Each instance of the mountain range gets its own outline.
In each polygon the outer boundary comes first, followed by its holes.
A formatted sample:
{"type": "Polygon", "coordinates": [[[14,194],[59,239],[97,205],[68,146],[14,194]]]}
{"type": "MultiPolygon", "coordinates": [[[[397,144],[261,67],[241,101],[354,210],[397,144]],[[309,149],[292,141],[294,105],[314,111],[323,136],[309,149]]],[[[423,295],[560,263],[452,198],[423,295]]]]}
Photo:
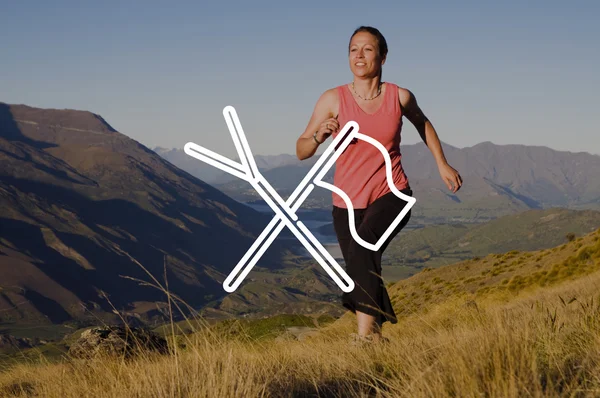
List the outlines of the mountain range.
{"type": "MultiPolygon", "coordinates": [[[[235,181],[237,177],[231,175],[217,168],[200,161],[186,154],[183,149],[173,148],[155,147],[153,150],[162,157],[179,168],[212,185],[224,184],[225,183],[235,181]]],[[[286,154],[278,155],[255,155],[254,158],[258,168],[263,171],[278,167],[290,165],[296,165],[301,162],[294,156],[286,154]]],[[[238,157],[231,160],[239,161],[238,157]]]]}
{"type": "MultiPolygon", "coordinates": [[[[527,210],[560,207],[575,209],[600,209],[600,156],[584,152],[577,153],[557,150],[542,146],[510,145],[498,145],[491,142],[483,142],[471,147],[458,148],[446,143],[441,143],[449,164],[459,171],[464,181],[462,188],[455,194],[448,190],[440,178],[437,166],[431,153],[424,143],[401,145],[402,163],[417,201],[412,213],[413,219],[425,224],[459,221],[464,222],[479,222],[527,210]]],[[[317,156],[300,162],[294,155],[279,155],[273,163],[265,159],[261,171],[264,176],[283,197],[287,197],[302,179],[317,160],[317,156]]],[[[213,180],[213,185],[235,199],[244,202],[262,201],[246,181],[230,180],[213,180]]],[[[332,193],[317,187],[302,206],[308,208],[331,209],[332,193]]],[[[169,155],[162,154],[179,167],[188,167],[174,155],[183,151],[175,148],[169,155]]],[[[333,168],[327,175],[329,183],[333,180],[333,168]]]]}
{"type": "MultiPolygon", "coordinates": [[[[177,168],[146,147],[115,130],[100,116],[87,111],[45,109],[0,103],[0,275],[0,323],[27,322],[38,324],[114,319],[116,310],[144,320],[163,317],[167,299],[165,293],[152,285],[160,284],[195,309],[225,295],[221,283],[269,221],[269,217],[234,200],[210,185],[177,168]]],[[[276,239],[256,267],[280,268],[292,250],[286,242],[276,239]]]]}

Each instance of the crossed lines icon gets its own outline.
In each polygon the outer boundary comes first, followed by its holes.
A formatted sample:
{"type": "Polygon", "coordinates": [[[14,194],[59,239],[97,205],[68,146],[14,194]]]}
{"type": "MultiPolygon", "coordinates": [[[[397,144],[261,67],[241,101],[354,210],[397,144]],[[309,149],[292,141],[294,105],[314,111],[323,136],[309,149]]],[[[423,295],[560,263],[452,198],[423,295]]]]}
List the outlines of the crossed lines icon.
{"type": "Polygon", "coordinates": [[[348,122],[288,198],[285,202],[258,170],[235,109],[231,106],[226,106],[222,112],[239,156],[239,163],[192,142],[185,143],[184,150],[186,154],[249,182],[256,191],[275,212],[275,216],[263,230],[223,283],[224,290],[230,293],[234,292],[285,226],[290,230],[340,288],[345,292],[351,292],[355,286],[354,282],[296,215],[297,211],[316,185],[334,192],[343,199],[348,209],[350,231],[355,241],[364,247],[374,251],[378,250],[415,203],[416,199],[403,193],[396,188],[392,180],[391,161],[388,150],[376,140],[359,132],[359,125],[353,121],[348,122]],[[324,177],[354,138],[366,141],[378,148],[384,157],[386,166],[386,176],[388,185],[394,194],[408,203],[375,244],[364,241],[356,231],[352,201],[345,192],[334,185],[324,182],[324,177]]]}

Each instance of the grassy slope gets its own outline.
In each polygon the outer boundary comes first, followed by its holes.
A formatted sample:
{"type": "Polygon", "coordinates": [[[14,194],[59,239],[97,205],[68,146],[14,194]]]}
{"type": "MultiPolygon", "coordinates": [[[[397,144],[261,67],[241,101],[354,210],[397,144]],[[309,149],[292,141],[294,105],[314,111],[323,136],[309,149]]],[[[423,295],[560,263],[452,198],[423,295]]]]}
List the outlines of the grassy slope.
{"type": "Polygon", "coordinates": [[[265,339],[269,327],[276,328],[283,319],[266,321],[246,333],[214,333],[218,328],[207,328],[190,335],[185,348],[177,348],[176,354],[162,357],[147,356],[131,362],[105,359],[81,364],[68,362],[55,364],[33,363],[17,365],[0,375],[0,395],[25,391],[49,397],[174,395],[181,396],[305,396],[319,392],[323,396],[363,396],[370,392],[384,397],[467,396],[543,396],[594,395],[600,391],[600,309],[598,291],[600,280],[600,230],[563,245],[541,251],[495,254],[437,269],[428,269],[388,288],[401,320],[395,325],[385,324],[384,333],[393,340],[387,347],[364,349],[348,345],[348,334],[356,328],[354,318],[348,315],[320,329],[320,333],[302,341],[265,339]]]}
{"type": "Polygon", "coordinates": [[[421,311],[431,305],[435,305],[453,297],[471,296],[475,299],[484,296],[510,296],[523,290],[550,285],[595,271],[600,267],[600,229],[583,237],[577,238],[570,242],[547,249],[529,252],[512,251],[502,254],[490,254],[482,258],[477,258],[434,269],[428,268],[406,280],[400,281],[389,287],[389,294],[400,314],[409,314],[415,311],[421,311]]]}

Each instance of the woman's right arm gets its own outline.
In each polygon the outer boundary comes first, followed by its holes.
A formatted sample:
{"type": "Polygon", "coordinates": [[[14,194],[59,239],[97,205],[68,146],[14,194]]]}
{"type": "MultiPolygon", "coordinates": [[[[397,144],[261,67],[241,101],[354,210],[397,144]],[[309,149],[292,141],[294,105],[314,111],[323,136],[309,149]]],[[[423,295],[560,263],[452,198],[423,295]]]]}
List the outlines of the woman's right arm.
{"type": "Polygon", "coordinates": [[[305,130],[298,139],[296,145],[296,153],[299,160],[304,160],[313,156],[317,150],[320,144],[315,141],[314,133],[317,132],[316,138],[321,144],[332,134],[339,130],[339,124],[334,113],[338,99],[337,94],[335,89],[330,89],[323,93],[318,100],[316,104],[310,120],[305,130]]]}

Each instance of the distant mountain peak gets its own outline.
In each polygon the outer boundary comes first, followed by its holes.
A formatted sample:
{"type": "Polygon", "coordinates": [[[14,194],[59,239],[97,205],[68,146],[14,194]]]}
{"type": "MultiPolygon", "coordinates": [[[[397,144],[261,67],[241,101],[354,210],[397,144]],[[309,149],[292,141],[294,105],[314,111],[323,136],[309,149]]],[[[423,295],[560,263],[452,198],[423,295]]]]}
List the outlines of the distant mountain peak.
{"type": "Polygon", "coordinates": [[[21,104],[9,104],[0,102],[0,106],[11,112],[14,118],[19,121],[34,123],[43,123],[52,126],[57,126],[74,129],[74,131],[79,130],[90,130],[98,132],[117,132],[103,117],[95,113],[84,110],[68,109],[38,108],[21,104]]]}

